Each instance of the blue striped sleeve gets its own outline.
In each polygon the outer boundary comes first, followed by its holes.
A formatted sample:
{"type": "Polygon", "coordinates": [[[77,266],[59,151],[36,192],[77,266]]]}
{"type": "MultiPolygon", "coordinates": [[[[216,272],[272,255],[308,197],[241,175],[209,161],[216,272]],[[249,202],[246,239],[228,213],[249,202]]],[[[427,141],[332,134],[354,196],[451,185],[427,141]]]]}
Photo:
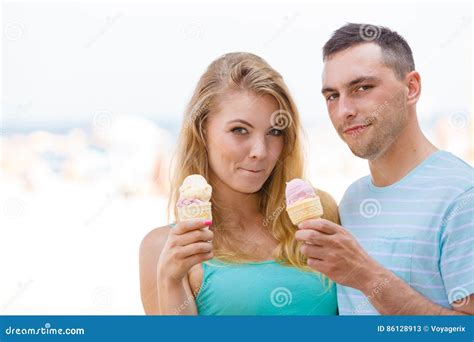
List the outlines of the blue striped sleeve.
{"type": "Polygon", "coordinates": [[[457,197],[444,217],[440,245],[440,269],[448,297],[450,303],[468,296],[474,293],[474,187],[457,197]]]}

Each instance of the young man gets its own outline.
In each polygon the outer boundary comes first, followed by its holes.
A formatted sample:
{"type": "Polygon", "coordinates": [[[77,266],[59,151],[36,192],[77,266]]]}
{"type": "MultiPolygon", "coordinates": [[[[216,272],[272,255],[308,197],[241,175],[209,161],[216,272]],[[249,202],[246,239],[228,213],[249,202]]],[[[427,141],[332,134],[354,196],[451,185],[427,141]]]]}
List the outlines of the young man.
{"type": "Polygon", "coordinates": [[[415,70],[411,49],[401,36],[387,28],[357,24],[349,24],[337,30],[323,48],[324,67],[322,92],[327,104],[330,119],[341,138],[356,156],[368,160],[371,174],[353,183],[346,192],[340,204],[341,226],[322,219],[301,222],[295,238],[305,242],[300,249],[308,258],[308,265],[338,283],[338,302],[340,315],[369,314],[400,315],[473,315],[474,308],[474,172],[472,167],[448,152],[438,150],[422,133],[417,118],[416,106],[421,90],[420,75],[415,70]]]}

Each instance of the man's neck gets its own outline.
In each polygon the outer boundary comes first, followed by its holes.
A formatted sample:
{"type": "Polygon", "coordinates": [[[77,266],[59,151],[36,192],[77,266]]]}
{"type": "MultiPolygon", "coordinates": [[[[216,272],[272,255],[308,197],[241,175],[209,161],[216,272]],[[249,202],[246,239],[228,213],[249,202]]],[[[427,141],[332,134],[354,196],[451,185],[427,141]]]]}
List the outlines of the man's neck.
{"type": "Polygon", "coordinates": [[[395,183],[400,180],[430,155],[438,150],[423,134],[416,119],[414,122],[410,122],[392,144],[381,156],[369,161],[369,165],[373,184],[380,187],[388,186],[395,183]]]}

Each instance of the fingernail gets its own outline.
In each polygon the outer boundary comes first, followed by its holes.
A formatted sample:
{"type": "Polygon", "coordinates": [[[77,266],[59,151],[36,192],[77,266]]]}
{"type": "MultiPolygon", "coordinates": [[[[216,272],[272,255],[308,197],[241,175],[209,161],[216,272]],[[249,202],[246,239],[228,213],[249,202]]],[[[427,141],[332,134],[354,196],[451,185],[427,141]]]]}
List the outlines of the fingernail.
{"type": "Polygon", "coordinates": [[[203,223],[204,225],[208,226],[212,224],[212,220],[204,220],[203,223]]]}

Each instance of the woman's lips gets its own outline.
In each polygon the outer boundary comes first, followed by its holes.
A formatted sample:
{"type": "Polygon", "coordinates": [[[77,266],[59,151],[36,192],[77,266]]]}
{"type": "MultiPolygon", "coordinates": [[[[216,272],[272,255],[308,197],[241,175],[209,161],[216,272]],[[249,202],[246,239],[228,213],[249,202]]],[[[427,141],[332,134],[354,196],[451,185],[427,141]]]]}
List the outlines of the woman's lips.
{"type": "Polygon", "coordinates": [[[257,174],[263,172],[263,170],[261,169],[250,169],[242,168],[238,168],[238,169],[248,172],[252,174],[257,174]]]}

